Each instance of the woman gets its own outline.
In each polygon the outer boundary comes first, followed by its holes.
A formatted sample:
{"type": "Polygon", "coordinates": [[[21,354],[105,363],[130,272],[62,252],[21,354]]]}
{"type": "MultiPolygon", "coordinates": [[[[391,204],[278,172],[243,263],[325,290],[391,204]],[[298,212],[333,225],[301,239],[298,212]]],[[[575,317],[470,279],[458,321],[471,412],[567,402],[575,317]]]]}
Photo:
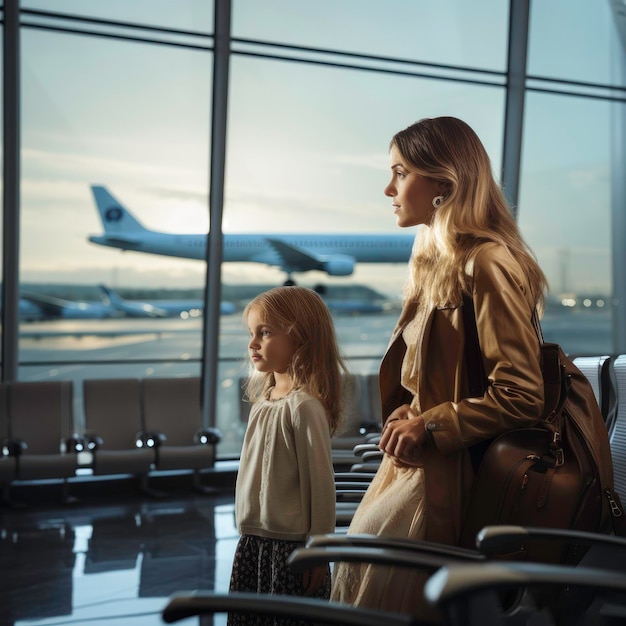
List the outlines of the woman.
{"type": "MultiPolygon", "coordinates": [[[[539,344],[532,320],[533,310],[542,308],[546,279],[522,238],[502,192],[493,177],[489,157],[475,132],[464,122],[451,116],[422,120],[396,134],[390,143],[391,179],[383,193],[391,199],[398,227],[420,226],[411,258],[403,309],[380,368],[380,386],[384,425],[379,447],[385,454],[380,467],[356,513],[349,532],[418,539],[451,544],[457,544],[474,474],[468,448],[510,429],[530,426],[540,418],[543,406],[543,381],[540,365],[539,344]],[[464,297],[472,300],[487,386],[483,396],[470,398],[465,356],[464,297]]],[[[366,565],[340,563],[336,568],[332,599],[362,606],[411,612],[423,612],[417,574],[366,565]]]]}

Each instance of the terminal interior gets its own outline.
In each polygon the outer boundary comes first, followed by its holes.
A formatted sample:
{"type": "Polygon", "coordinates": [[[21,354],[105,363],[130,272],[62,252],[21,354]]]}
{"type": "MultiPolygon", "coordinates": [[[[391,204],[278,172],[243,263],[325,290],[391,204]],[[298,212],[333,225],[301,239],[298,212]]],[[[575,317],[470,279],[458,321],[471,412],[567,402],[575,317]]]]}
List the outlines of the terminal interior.
{"type": "MultiPolygon", "coordinates": [[[[343,473],[380,459],[369,445],[381,422],[377,385],[378,368],[401,308],[408,261],[384,252],[369,259],[364,252],[399,234],[385,189],[389,173],[388,148],[392,134],[421,118],[450,114],[466,120],[481,137],[524,237],[551,282],[541,326],[545,337],[587,368],[612,437],[617,489],[626,489],[626,464],[620,447],[619,392],[626,360],[626,177],[626,12],[622,1],[434,0],[318,0],[308,3],[285,0],[125,0],[2,0],[2,176],[0,386],[0,626],[158,625],[169,598],[180,591],[227,591],[237,535],[234,517],[234,487],[249,407],[241,391],[249,369],[246,328],[240,315],[246,303],[264,289],[293,282],[316,290],[328,304],[350,372],[346,424],[332,444],[338,487],[337,534],[344,534],[362,489],[343,473]],[[332,236],[353,248],[318,251],[332,236]],[[266,251],[257,258],[249,253],[254,245],[266,251]],[[167,434],[158,455],[158,430],[167,434]]],[[[225,614],[186,618],[181,624],[226,624],[225,614]]]]}

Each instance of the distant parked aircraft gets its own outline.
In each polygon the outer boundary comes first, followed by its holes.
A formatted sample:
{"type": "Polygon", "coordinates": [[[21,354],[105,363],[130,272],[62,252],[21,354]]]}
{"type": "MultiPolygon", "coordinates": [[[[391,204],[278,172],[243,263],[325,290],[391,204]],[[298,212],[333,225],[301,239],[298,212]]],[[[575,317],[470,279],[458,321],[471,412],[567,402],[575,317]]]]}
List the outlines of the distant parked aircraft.
{"type": "MultiPolygon", "coordinates": [[[[415,235],[405,234],[272,234],[225,234],[223,240],[223,261],[228,262],[252,262],[278,267],[287,274],[287,282],[292,284],[291,273],[321,270],[331,276],[347,276],[353,273],[356,263],[406,263],[410,257],[415,235]]],[[[104,229],[104,234],[89,236],[89,241],[99,245],[154,254],[193,259],[206,259],[207,234],[177,234],[158,232],[147,229],[103,186],[93,185],[92,190],[104,229]]]]}
{"type": "Polygon", "coordinates": [[[101,302],[85,302],[73,301],[37,293],[21,292],[20,297],[19,309],[20,319],[27,321],[62,319],[102,319],[116,317],[123,317],[123,313],[112,307],[110,302],[105,299],[101,302]]]}
{"type": "MultiPolygon", "coordinates": [[[[179,317],[185,319],[203,316],[204,308],[204,301],[191,299],[184,300],[176,299],[162,299],[145,302],[124,299],[115,291],[103,285],[98,286],[105,293],[113,308],[129,317],[179,317]]],[[[232,314],[237,310],[234,303],[222,301],[220,305],[220,314],[225,315],[232,314]]]]}
{"type": "Polygon", "coordinates": [[[331,285],[318,285],[313,288],[322,296],[331,312],[338,314],[346,314],[351,315],[389,312],[398,308],[398,303],[367,286],[355,284],[341,285],[335,284],[331,285]]]}
{"type": "MultiPolygon", "coordinates": [[[[67,319],[146,318],[164,318],[179,317],[183,319],[202,317],[204,310],[204,303],[201,299],[189,300],[164,299],[147,302],[123,299],[117,292],[104,285],[97,285],[103,297],[100,301],[75,301],[39,293],[25,291],[20,294],[19,307],[19,319],[24,322],[45,321],[67,319]]],[[[236,305],[232,302],[223,301],[220,306],[220,314],[228,315],[236,312],[236,305]]]]}

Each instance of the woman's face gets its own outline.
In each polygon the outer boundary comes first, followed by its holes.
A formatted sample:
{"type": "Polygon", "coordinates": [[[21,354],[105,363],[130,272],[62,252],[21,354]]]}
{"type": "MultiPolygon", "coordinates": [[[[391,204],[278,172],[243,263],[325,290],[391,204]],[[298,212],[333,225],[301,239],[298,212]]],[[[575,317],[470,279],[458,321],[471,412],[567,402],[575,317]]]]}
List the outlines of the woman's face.
{"type": "Polygon", "coordinates": [[[421,176],[410,170],[396,146],[392,146],[390,153],[391,180],[384,190],[385,195],[393,199],[392,205],[396,218],[396,224],[402,228],[425,224],[429,224],[435,209],[432,203],[433,199],[440,194],[438,184],[430,179],[421,176]]]}

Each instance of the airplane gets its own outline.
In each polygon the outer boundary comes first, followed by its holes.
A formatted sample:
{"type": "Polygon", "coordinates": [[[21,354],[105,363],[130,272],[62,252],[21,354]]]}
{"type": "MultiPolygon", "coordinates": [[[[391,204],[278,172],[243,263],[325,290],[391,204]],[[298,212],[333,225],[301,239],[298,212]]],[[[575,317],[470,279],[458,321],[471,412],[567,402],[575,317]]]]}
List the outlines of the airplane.
{"type": "Polygon", "coordinates": [[[67,319],[102,319],[123,317],[123,313],[112,307],[110,302],[105,298],[100,302],[74,301],[38,293],[23,292],[20,294],[19,309],[20,320],[29,321],[37,321],[67,319]]]}
{"type": "MultiPolygon", "coordinates": [[[[228,262],[252,262],[278,267],[287,274],[286,285],[295,284],[291,276],[295,272],[321,271],[331,276],[348,276],[353,273],[356,263],[405,263],[409,260],[414,241],[414,234],[272,234],[225,234],[223,238],[223,261],[228,262]]],[[[178,234],[159,232],[148,229],[103,186],[92,184],[91,188],[104,230],[104,234],[88,236],[88,240],[95,244],[109,247],[160,255],[202,260],[206,260],[207,234],[178,234]]]]}
{"type": "MultiPolygon", "coordinates": [[[[204,302],[200,300],[181,300],[165,299],[152,302],[143,302],[123,299],[117,292],[102,284],[97,286],[102,295],[101,301],[76,301],[28,291],[20,292],[18,313],[20,321],[27,322],[60,320],[126,318],[165,318],[178,317],[185,319],[201,317],[204,310],[204,302]]],[[[226,315],[235,313],[238,307],[232,302],[222,301],[219,314],[226,315]]]]}
{"type": "MultiPolygon", "coordinates": [[[[172,299],[161,299],[148,302],[140,302],[122,298],[117,292],[104,285],[99,285],[100,290],[104,293],[113,308],[129,317],[158,317],[162,318],[173,317],[178,317],[185,319],[201,317],[204,311],[204,301],[199,299],[180,300],[172,299]]],[[[227,315],[235,313],[236,307],[233,302],[221,301],[220,306],[220,314],[227,315]]]]}
{"type": "Polygon", "coordinates": [[[389,298],[367,286],[354,284],[346,286],[341,285],[323,285],[319,284],[313,288],[324,300],[330,311],[335,314],[352,315],[376,313],[387,313],[398,309],[399,303],[389,298]]]}
{"type": "Polygon", "coordinates": [[[109,302],[111,307],[125,317],[137,317],[144,318],[148,317],[157,318],[162,318],[170,316],[166,310],[151,303],[125,300],[116,292],[102,284],[97,286],[103,294],[105,299],[109,302]]]}

